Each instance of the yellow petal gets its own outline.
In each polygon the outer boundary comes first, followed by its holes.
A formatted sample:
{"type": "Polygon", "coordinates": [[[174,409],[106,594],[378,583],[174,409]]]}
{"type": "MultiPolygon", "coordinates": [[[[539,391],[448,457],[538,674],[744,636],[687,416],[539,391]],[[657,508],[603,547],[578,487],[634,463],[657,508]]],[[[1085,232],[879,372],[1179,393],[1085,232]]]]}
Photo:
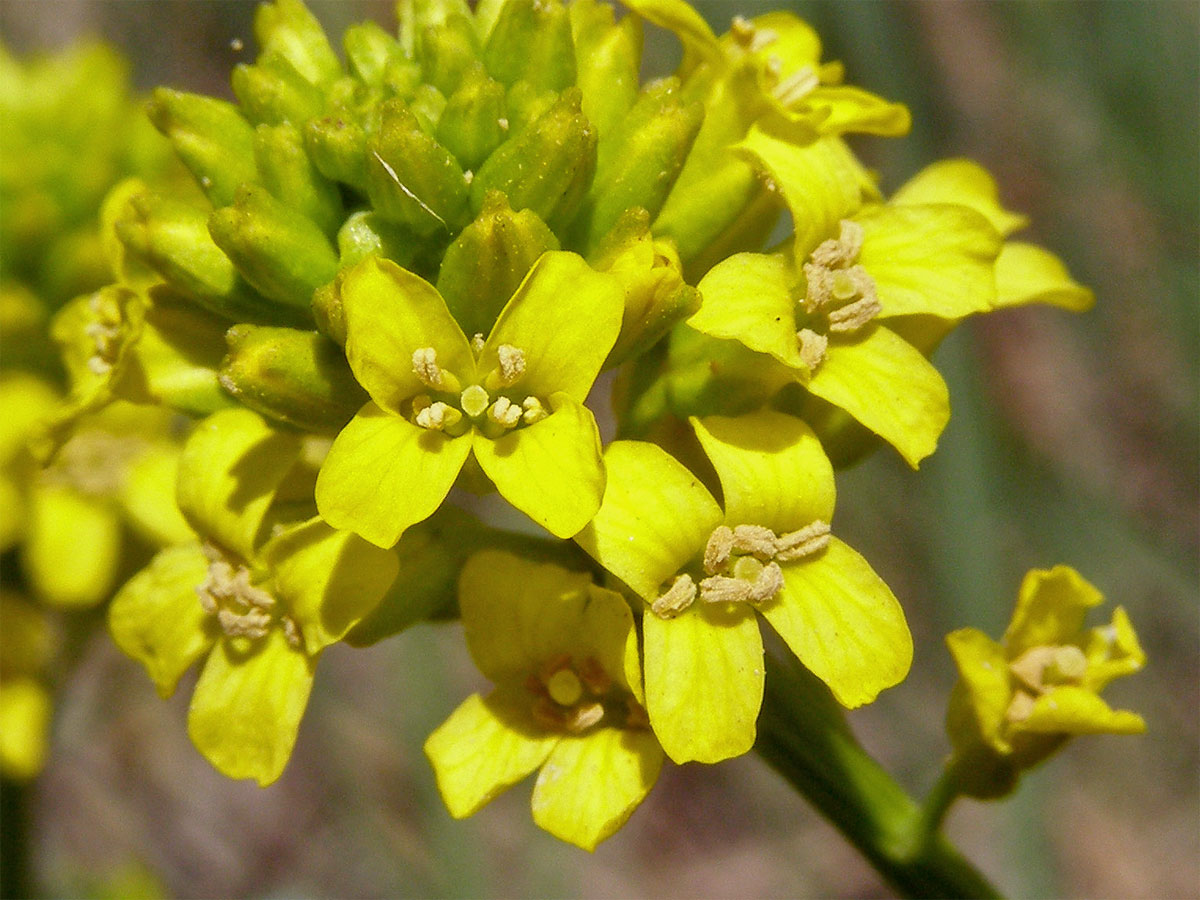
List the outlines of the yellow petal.
{"type": "Polygon", "coordinates": [[[32,494],[29,525],[23,552],[24,567],[38,595],[48,603],[65,606],[90,606],[103,600],[111,589],[120,557],[121,531],[115,512],[105,499],[88,496],[66,486],[42,483],[32,494]]]}
{"type": "Polygon", "coordinates": [[[497,689],[485,699],[476,693],[462,703],[426,740],[424,750],[433,767],[439,790],[452,816],[462,818],[472,815],[505,790],[525,777],[544,762],[560,738],[558,734],[548,734],[533,722],[529,714],[529,699],[497,689]]]}
{"type": "Polygon", "coordinates": [[[1037,303],[1044,303],[1060,307],[1069,311],[1080,312],[1090,309],[1094,303],[1094,295],[1091,290],[1075,282],[1060,259],[1049,251],[1032,244],[1011,241],[1005,243],[996,262],[997,308],[1037,303]]]}
{"type": "Polygon", "coordinates": [[[727,605],[696,604],[677,617],[666,621],[651,613],[643,616],[646,701],[651,724],[666,754],[677,763],[692,761],[713,763],[749,752],[755,740],[757,716],[761,706],[764,681],[763,650],[759,626],[750,607],[727,605]]]}
{"type": "Polygon", "coordinates": [[[831,343],[826,356],[807,386],[810,392],[847,411],[863,425],[893,445],[913,468],[936,448],[937,441],[949,418],[948,390],[940,374],[923,355],[897,335],[881,325],[860,333],[855,341],[831,343]]]}
{"type": "Polygon", "coordinates": [[[193,743],[217,770],[231,778],[253,778],[263,787],[277,780],[290,757],[312,686],[314,660],[290,646],[280,628],[273,628],[246,653],[234,647],[230,640],[222,640],[214,647],[196,685],[188,715],[188,731],[193,743]]]}
{"type": "Polygon", "coordinates": [[[782,534],[800,529],[817,520],[829,523],[833,516],[835,497],[833,469],[816,436],[804,421],[769,409],[734,418],[712,416],[691,420],[701,444],[720,478],[724,500],[726,525],[746,524],[762,525],[782,534]]]}
{"type": "Polygon", "coordinates": [[[130,466],[121,488],[120,499],[128,521],[144,537],[160,546],[186,542],[194,539],[194,533],[181,514],[175,501],[175,486],[177,481],[180,451],[178,447],[167,444],[154,444],[130,466]]]}
{"type": "Polygon", "coordinates": [[[900,188],[888,202],[893,205],[915,205],[948,204],[970,207],[985,217],[1003,238],[1028,224],[1027,217],[1007,210],[1000,204],[996,182],[987,170],[969,159],[957,158],[937,161],[921,170],[900,188]]]}
{"type": "MultiPolygon", "coordinates": [[[[984,740],[1000,753],[1008,753],[1011,747],[1001,734],[1005,724],[1005,717],[1013,696],[1008,664],[1003,647],[977,628],[963,628],[947,634],[946,641],[959,672],[961,695],[956,688],[956,695],[961,696],[972,712],[975,724],[984,740]]],[[[973,734],[955,734],[952,730],[951,737],[956,742],[970,743],[973,734]]]]}
{"type": "Polygon", "coordinates": [[[564,738],[553,750],[539,773],[533,792],[532,807],[534,822],[558,838],[590,851],[618,830],[647,795],[657,779],[663,762],[663,752],[652,732],[600,728],[584,736],[564,738]]]}
{"type": "Polygon", "coordinates": [[[761,611],[803,664],[829,686],[839,702],[850,709],[873,701],[880,691],[903,681],[912,662],[913,644],[902,608],[884,581],[877,575],[863,557],[835,537],[822,553],[782,565],[785,586],[776,599],[761,606],[761,611]]]}
{"type": "Polygon", "coordinates": [[[135,575],[118,591],[108,609],[108,626],[114,642],[122,651],[145,667],[160,696],[167,697],[173,693],[181,675],[210,648],[213,642],[210,618],[201,605],[196,590],[207,579],[208,561],[197,544],[189,544],[166,549],[158,553],[146,568],[135,575]]]}
{"type": "Polygon", "coordinates": [[[1002,640],[1009,658],[1014,659],[1030,648],[1073,643],[1083,637],[1083,624],[1087,610],[1102,603],[1103,595],[1070,566],[1060,565],[1048,570],[1032,570],[1027,573],[1022,582],[1013,616],[1002,640]]]}
{"type": "Polygon", "coordinates": [[[32,778],[41,771],[47,753],[52,704],[49,691],[32,678],[6,678],[0,685],[0,770],[7,779],[24,780],[32,778]]]}
{"type": "Polygon", "coordinates": [[[1028,717],[1013,725],[1013,731],[1047,734],[1139,734],[1146,730],[1145,721],[1133,712],[1112,709],[1097,695],[1086,687],[1062,686],[1053,689],[1037,698],[1028,717]]]}

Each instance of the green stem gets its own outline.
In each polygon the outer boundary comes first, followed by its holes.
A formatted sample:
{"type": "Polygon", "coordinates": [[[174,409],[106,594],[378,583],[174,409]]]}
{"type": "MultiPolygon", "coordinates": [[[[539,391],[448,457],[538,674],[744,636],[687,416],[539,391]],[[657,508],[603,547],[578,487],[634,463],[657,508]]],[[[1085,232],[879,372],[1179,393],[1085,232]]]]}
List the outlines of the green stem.
{"type": "Polygon", "coordinates": [[[955,795],[952,786],[939,783],[925,808],[920,807],[861,746],[847,727],[840,708],[823,684],[797,664],[768,657],[766,694],[759,724],[758,752],[813,804],[860,850],[876,870],[903,895],[914,897],[996,898],[1000,893],[935,829],[955,795]]]}

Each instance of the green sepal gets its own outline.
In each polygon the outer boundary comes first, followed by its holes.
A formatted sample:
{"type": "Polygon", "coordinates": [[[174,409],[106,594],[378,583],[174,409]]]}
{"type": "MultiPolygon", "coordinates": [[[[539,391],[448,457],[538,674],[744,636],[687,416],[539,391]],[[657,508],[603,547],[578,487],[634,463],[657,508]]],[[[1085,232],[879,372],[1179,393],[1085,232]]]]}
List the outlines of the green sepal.
{"type": "Polygon", "coordinates": [[[421,38],[421,60],[424,79],[435,86],[445,95],[450,95],[457,89],[466,70],[479,60],[480,48],[473,22],[469,16],[456,13],[447,16],[444,21],[437,25],[426,26],[421,38]]]}
{"type": "Polygon", "coordinates": [[[288,123],[298,126],[322,113],[325,103],[323,92],[306,79],[283,57],[263,55],[256,64],[240,64],[234,67],[231,77],[232,89],[245,115],[252,123],[274,125],[288,123]]]}
{"type": "Polygon", "coordinates": [[[565,6],[558,0],[510,0],[502,9],[489,35],[483,51],[483,60],[491,75],[504,84],[526,81],[540,88],[561,91],[575,83],[575,53],[572,37],[570,17],[565,6]]]}
{"type": "Polygon", "coordinates": [[[368,142],[367,188],[372,204],[380,216],[410,228],[419,235],[428,235],[438,232],[456,233],[462,225],[467,206],[468,188],[462,169],[452,155],[424,130],[411,110],[400,99],[393,99],[382,105],[379,131],[368,142]]]}
{"type": "Polygon", "coordinates": [[[319,22],[301,0],[275,0],[258,6],[254,22],[254,33],[260,47],[260,57],[279,56],[286,60],[301,76],[314,85],[323,87],[343,74],[342,67],[319,22]]]}
{"type": "Polygon", "coordinates": [[[270,525],[267,514],[278,489],[299,457],[302,449],[299,437],[274,430],[257,414],[243,407],[217,412],[199,424],[184,446],[180,460],[177,499],[180,510],[197,533],[245,561],[252,560],[270,525]]]}
{"type": "Polygon", "coordinates": [[[580,110],[581,95],[578,89],[568,89],[537,120],[516,134],[495,150],[478,171],[471,185],[471,208],[477,215],[482,209],[484,200],[490,191],[498,190],[505,194],[514,210],[531,209],[553,229],[557,230],[574,217],[590,185],[595,168],[597,147],[596,131],[580,110]]]}
{"type": "Polygon", "coordinates": [[[762,406],[785,386],[794,382],[796,372],[768,355],[751,351],[738,341],[714,339],[682,324],[670,333],[667,388],[670,405],[676,416],[683,418],[693,415],[738,415],[762,406]]]}
{"type": "Polygon", "coordinates": [[[253,128],[234,105],[219,99],[157,87],[147,108],[151,121],[171,142],[177,153],[215,207],[231,203],[236,190],[241,184],[258,180],[253,149],[253,128]]]}
{"type": "Polygon", "coordinates": [[[432,84],[422,83],[416,86],[406,101],[409,109],[415,117],[425,134],[432,136],[436,133],[437,125],[444,111],[447,101],[446,96],[432,84]]]}
{"type": "Polygon", "coordinates": [[[558,240],[545,223],[530,209],[514,213],[503,194],[496,191],[488,195],[478,216],[458,236],[446,251],[435,285],[466,335],[489,334],[497,317],[536,261],[544,253],[560,249],[558,240]]]}
{"type": "Polygon", "coordinates": [[[363,83],[372,87],[382,86],[390,64],[403,61],[403,52],[398,40],[373,21],[366,21],[349,26],[343,34],[342,43],[350,70],[363,83]]]}
{"type": "Polygon", "coordinates": [[[367,192],[367,132],[349,111],[343,110],[339,112],[309,121],[304,128],[305,146],[316,168],[329,179],[347,184],[363,193],[367,192]]]}
{"type": "Polygon", "coordinates": [[[340,348],[324,335],[317,332],[241,324],[230,328],[226,335],[229,350],[220,370],[220,382],[223,388],[245,405],[270,418],[310,432],[335,433],[345,426],[369,398],[355,379],[340,348]]]}
{"type": "Polygon", "coordinates": [[[126,209],[126,216],[116,222],[116,232],[129,251],[159,273],[171,286],[211,312],[231,320],[256,322],[269,321],[273,316],[272,306],[240,274],[231,260],[214,241],[208,229],[208,214],[196,206],[157,194],[145,193],[132,199],[126,209]]]}
{"type": "Polygon", "coordinates": [[[206,580],[209,563],[199,545],[192,543],[162,550],[118,591],[109,606],[107,616],[109,630],[114,642],[124,653],[144,666],[160,697],[166,698],[172,695],[182,674],[212,646],[214,638],[212,621],[199,602],[195,589],[206,580]]]}
{"type": "Polygon", "coordinates": [[[288,643],[281,628],[272,628],[266,636],[245,649],[228,639],[220,640],[209,655],[196,686],[188,713],[188,733],[194,745],[216,769],[229,778],[253,778],[264,788],[278,778],[289,759],[312,686],[314,660],[288,643]]]}
{"type": "MultiPolygon", "coordinates": [[[[271,196],[264,188],[244,184],[236,193],[234,205],[216,210],[209,219],[209,230],[216,244],[227,254],[244,278],[266,297],[282,305],[303,311],[306,317],[315,289],[333,279],[339,262],[330,241],[312,221],[271,196]]],[[[284,318],[296,319],[295,314],[284,318]]]]}
{"type": "Polygon", "coordinates": [[[614,24],[614,7],[597,0],[576,0],[569,7],[575,53],[576,77],[575,82],[582,94],[582,111],[603,139],[616,127],[635,102],[639,89],[639,73],[642,45],[642,23],[637,16],[626,16],[614,24]]]}
{"type": "Polygon", "coordinates": [[[255,145],[256,160],[263,186],[278,200],[313,222],[327,236],[333,236],[345,218],[341,194],[337,185],[323,175],[316,169],[306,151],[302,135],[296,126],[288,123],[275,126],[262,125],[256,130],[255,145]]]}
{"type": "Polygon", "coordinates": [[[481,65],[477,64],[466,72],[458,89],[451,94],[438,122],[436,134],[438,141],[452,153],[465,170],[475,170],[506,138],[508,133],[506,91],[503,85],[489,77],[481,65]]]}
{"type": "Polygon", "coordinates": [[[591,248],[609,231],[627,209],[635,206],[645,209],[653,217],[661,210],[685,163],[704,117],[704,107],[698,102],[685,103],[680,97],[678,80],[666,79],[648,86],[618,126],[598,142],[596,173],[582,216],[586,233],[583,246],[591,248]]]}

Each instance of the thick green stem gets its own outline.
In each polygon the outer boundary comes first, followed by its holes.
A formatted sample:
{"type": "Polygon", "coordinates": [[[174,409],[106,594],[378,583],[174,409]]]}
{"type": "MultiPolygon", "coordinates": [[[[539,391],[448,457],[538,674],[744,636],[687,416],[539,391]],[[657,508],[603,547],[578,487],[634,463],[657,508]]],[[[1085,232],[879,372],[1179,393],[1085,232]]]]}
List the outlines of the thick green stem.
{"type": "Polygon", "coordinates": [[[846,724],[841,709],[822,683],[795,662],[784,662],[768,657],[766,697],[759,723],[758,752],[843,833],[893,887],[905,896],[937,898],[993,898],[1001,895],[936,829],[954,793],[951,785],[936,790],[925,808],[920,807],[858,743],[846,724]]]}

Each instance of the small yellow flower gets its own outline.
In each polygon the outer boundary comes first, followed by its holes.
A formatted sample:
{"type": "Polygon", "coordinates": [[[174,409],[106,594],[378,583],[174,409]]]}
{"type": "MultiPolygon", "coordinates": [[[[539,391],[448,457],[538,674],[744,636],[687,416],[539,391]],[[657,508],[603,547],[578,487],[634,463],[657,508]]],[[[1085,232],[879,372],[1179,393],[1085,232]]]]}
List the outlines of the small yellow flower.
{"type": "Polygon", "coordinates": [[[540,767],[531,801],[536,824],[563,840],[590,850],[620,827],[653,787],[662,766],[663,753],[646,719],[633,617],[622,596],[595,586],[587,576],[550,564],[536,564],[504,552],[482,551],[470,559],[459,580],[459,599],[468,647],[477,665],[497,686],[485,697],[473,694],[429,737],[424,748],[434,767],[440,791],[452,815],[459,819],[474,813],[499,794],[540,767]]]}
{"type": "Polygon", "coordinates": [[[1021,770],[1041,762],[1074,735],[1102,733],[1133,734],[1145,731],[1144,719],[1132,712],[1111,709],[1098,694],[1114,678],[1141,670],[1146,660],[1126,612],[1118,606],[1109,625],[1083,630],[1085,611],[1103,602],[1101,593],[1070,567],[1061,565],[1049,570],[1031,570],[1023,580],[1014,615],[1000,644],[975,628],[964,628],[948,634],[947,642],[961,676],[948,710],[948,729],[956,751],[953,767],[962,793],[980,797],[1000,796],[1011,791],[1021,770]]]}

